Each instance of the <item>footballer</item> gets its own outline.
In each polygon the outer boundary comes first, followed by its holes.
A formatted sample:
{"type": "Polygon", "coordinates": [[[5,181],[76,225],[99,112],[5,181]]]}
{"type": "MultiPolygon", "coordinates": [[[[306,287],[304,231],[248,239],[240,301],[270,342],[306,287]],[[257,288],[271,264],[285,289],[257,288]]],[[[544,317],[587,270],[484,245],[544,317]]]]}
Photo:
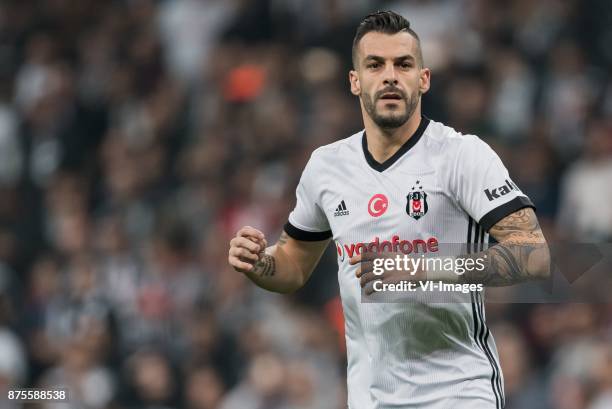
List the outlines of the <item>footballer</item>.
{"type": "Polygon", "coordinates": [[[353,70],[349,72],[350,90],[360,101],[365,130],[314,151],[303,172],[296,191],[297,201],[277,243],[268,247],[263,233],[250,226],[242,227],[230,243],[228,263],[259,286],[274,292],[289,293],[304,285],[331,240],[335,241],[338,252],[338,279],[345,318],[347,357],[348,406],[352,409],[422,408],[449,409],[502,408],[504,404],[503,380],[495,344],[487,326],[480,292],[458,293],[463,302],[362,303],[363,288],[375,280],[385,281],[385,277],[374,275],[363,260],[381,248],[417,254],[437,251],[443,243],[465,243],[476,246],[485,268],[455,275],[428,273],[420,279],[490,286],[504,286],[550,276],[549,250],[535,215],[533,203],[512,180],[498,156],[485,142],[473,135],[464,135],[423,115],[420,98],[430,87],[430,70],[424,66],[419,39],[405,18],[391,11],[369,14],[358,26],[353,43],[353,70]],[[477,246],[489,242],[490,235],[497,243],[491,247],[477,246]]]}

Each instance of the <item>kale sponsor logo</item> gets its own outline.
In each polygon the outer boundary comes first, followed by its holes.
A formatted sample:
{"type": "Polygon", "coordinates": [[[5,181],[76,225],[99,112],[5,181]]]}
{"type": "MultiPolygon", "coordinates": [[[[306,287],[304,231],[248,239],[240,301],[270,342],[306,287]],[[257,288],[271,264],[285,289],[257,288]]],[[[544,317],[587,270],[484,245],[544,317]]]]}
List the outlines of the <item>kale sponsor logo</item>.
{"type": "Polygon", "coordinates": [[[488,200],[492,201],[506,195],[514,190],[518,191],[519,190],[516,184],[506,178],[505,184],[499,187],[491,189],[485,189],[484,192],[488,200]]]}

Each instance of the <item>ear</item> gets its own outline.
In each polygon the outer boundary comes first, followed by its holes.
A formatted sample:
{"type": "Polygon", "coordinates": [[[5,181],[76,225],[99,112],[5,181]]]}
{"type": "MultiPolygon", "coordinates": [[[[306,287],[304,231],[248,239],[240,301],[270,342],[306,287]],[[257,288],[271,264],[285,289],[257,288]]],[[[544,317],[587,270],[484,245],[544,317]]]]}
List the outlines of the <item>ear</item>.
{"type": "Polygon", "coordinates": [[[430,80],[431,74],[430,69],[426,68],[422,68],[420,71],[419,80],[419,89],[422,94],[426,93],[430,88],[430,80]]]}
{"type": "Polygon", "coordinates": [[[361,92],[361,89],[357,71],[353,70],[352,69],[349,73],[350,90],[353,95],[359,96],[361,92]]]}

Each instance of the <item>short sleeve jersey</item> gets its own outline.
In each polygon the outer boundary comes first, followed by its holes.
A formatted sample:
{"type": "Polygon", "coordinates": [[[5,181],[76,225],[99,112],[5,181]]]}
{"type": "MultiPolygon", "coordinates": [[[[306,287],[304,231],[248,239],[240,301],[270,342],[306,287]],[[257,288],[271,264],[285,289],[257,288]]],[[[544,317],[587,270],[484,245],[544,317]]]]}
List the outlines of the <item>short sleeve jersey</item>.
{"type": "Polygon", "coordinates": [[[473,135],[464,135],[441,123],[422,117],[419,128],[397,152],[383,163],[378,163],[369,152],[365,130],[315,150],[304,170],[296,191],[297,201],[285,227],[286,233],[297,240],[312,241],[333,238],[338,254],[338,278],[345,318],[348,365],[347,371],[349,407],[353,409],[394,408],[502,408],[504,403],[503,382],[494,341],[486,325],[481,293],[470,293],[459,303],[402,303],[376,304],[362,302],[359,282],[355,275],[356,266],[348,265],[349,258],[374,246],[398,249],[405,253],[427,252],[431,243],[483,243],[488,241],[488,231],[495,223],[516,210],[534,206],[513,181],[499,157],[485,142],[473,135]]]}

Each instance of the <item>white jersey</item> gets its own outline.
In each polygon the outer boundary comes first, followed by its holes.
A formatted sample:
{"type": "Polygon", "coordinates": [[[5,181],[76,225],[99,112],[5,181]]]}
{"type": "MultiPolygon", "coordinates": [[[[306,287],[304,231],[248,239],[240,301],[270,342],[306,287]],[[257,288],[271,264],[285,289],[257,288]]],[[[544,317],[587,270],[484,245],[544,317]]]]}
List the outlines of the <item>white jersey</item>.
{"type": "Polygon", "coordinates": [[[361,288],[355,273],[357,266],[348,265],[348,259],[374,243],[381,246],[392,243],[406,250],[421,248],[429,243],[483,243],[489,240],[487,231],[502,218],[519,209],[533,205],[512,181],[500,159],[488,145],[474,135],[463,135],[442,124],[423,117],[417,131],[393,156],[383,163],[376,162],[369,152],[364,131],[314,151],[303,173],[297,189],[297,204],[284,228],[287,233],[297,240],[316,241],[333,237],[338,251],[338,277],[345,319],[348,366],[348,404],[351,409],[424,408],[502,408],[504,403],[503,381],[495,344],[485,323],[484,310],[480,293],[464,294],[463,302],[443,303],[367,303],[361,301],[361,288]]]}

